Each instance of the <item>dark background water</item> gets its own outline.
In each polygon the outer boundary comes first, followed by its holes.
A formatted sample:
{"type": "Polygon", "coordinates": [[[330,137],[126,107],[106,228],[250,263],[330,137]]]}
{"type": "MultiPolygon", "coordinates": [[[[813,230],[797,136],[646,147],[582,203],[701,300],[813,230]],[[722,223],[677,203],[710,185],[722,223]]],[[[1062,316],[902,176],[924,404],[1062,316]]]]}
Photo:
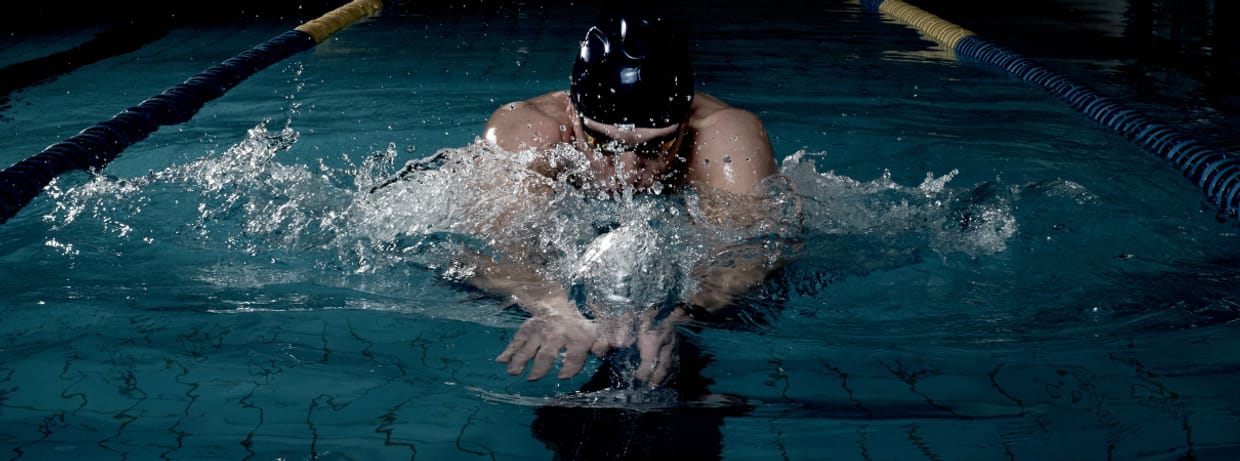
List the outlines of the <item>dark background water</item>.
{"type": "Polygon", "coordinates": [[[991,2],[972,0],[919,0],[908,2],[973,31],[980,36],[1040,62],[1110,96],[1125,99],[1156,118],[1182,126],[1231,153],[1240,149],[1240,33],[1231,25],[1240,15],[1240,2],[1203,0],[1043,0],[1008,2],[991,2]]]}
{"type": "MultiPolygon", "coordinates": [[[[1032,0],[1005,2],[974,0],[918,0],[907,2],[977,33],[981,37],[1027,57],[1111,96],[1128,102],[1160,121],[1177,125],[1211,145],[1231,153],[1240,149],[1240,35],[1232,25],[1240,16],[1240,4],[1232,1],[1200,0],[1032,0]]],[[[0,17],[0,35],[14,41],[26,34],[78,30],[89,26],[100,30],[95,40],[60,50],[46,50],[48,55],[0,68],[0,116],[13,93],[104,57],[126,53],[165,34],[169,30],[186,24],[278,19],[294,25],[343,4],[344,0],[168,2],[152,6],[139,2],[92,2],[75,0],[23,14],[0,17]]],[[[764,18],[797,17],[810,24],[827,8],[837,8],[854,2],[746,2],[729,0],[703,3],[676,3],[674,13],[688,16],[690,20],[720,20],[722,16],[745,16],[760,24],[764,18]]],[[[508,10],[517,15],[549,9],[592,9],[606,2],[464,0],[427,2],[398,0],[386,2],[385,8],[395,14],[458,16],[508,10]]]]}

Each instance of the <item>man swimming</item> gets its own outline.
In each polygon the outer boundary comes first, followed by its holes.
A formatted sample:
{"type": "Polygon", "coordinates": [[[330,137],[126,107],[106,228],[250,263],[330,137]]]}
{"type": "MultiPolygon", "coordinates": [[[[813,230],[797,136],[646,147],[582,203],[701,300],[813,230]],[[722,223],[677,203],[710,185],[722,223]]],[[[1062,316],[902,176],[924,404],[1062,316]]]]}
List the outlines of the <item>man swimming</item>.
{"type": "MultiPolygon", "coordinates": [[[[757,185],[776,172],[772,149],[762,122],[753,114],[696,91],[686,42],[664,20],[634,17],[605,17],[587,31],[573,67],[570,88],[499,107],[486,124],[484,140],[510,152],[546,153],[566,144],[585,154],[586,168],[576,168],[568,179],[574,184],[604,190],[660,193],[691,188],[706,196],[730,197],[719,201],[702,200],[711,221],[744,225],[753,222],[759,212],[757,185]]],[[[497,360],[508,365],[507,372],[518,376],[533,361],[526,378],[534,381],[546,375],[564,350],[558,378],[574,377],[582,368],[590,352],[600,356],[611,349],[637,344],[641,363],[636,378],[658,385],[675,370],[676,326],[690,320],[694,313],[707,314],[730,304],[735,296],[758,285],[774,267],[767,259],[732,258],[728,267],[694,270],[700,290],[669,314],[650,310],[636,314],[641,326],[633,335],[588,318],[577,308],[561,285],[512,268],[482,267],[472,282],[479,287],[509,295],[532,317],[525,321],[497,360]]],[[[568,171],[565,163],[542,154],[528,166],[541,175],[556,179],[568,171]]]]}

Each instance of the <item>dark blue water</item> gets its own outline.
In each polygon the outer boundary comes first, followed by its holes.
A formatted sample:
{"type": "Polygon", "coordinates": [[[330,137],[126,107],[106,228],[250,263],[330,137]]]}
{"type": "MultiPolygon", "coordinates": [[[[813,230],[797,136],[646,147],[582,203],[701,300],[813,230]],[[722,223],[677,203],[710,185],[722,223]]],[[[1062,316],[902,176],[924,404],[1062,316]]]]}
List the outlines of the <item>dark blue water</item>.
{"type": "MultiPolygon", "coordinates": [[[[843,1],[815,5],[681,4],[675,14],[712,13],[693,22],[699,89],[757,113],[765,122],[785,174],[804,204],[805,224],[796,258],[753,299],[760,317],[683,332],[681,394],[605,385],[610,364],[592,358],[584,374],[566,381],[524,382],[493,361],[521,321],[506,303],[451,282],[454,213],[474,198],[515,201],[521,194],[470,195],[468,185],[512,178],[472,164],[467,175],[433,169],[375,198],[368,187],[410,161],[443,152],[468,155],[489,113],[501,103],[565,87],[572,48],[593,9],[549,4],[399,5],[249,79],[181,126],[167,127],[129,149],[100,175],[67,174],[0,230],[0,449],[11,459],[412,459],[562,459],[643,457],[764,459],[1227,459],[1237,449],[1238,303],[1234,218],[1220,219],[1196,187],[1116,134],[1097,127],[1052,96],[986,67],[959,62],[917,33],[843,1]]],[[[2,160],[12,163],[296,25],[295,17],[269,17],[178,26],[136,51],[100,60],[15,92],[1,114],[2,160]]],[[[1131,36],[1131,8],[1081,1],[1047,3],[1085,13],[1066,20],[1043,8],[1019,17],[952,10],[984,36],[1004,32],[1002,44],[1224,145],[1234,120],[1205,90],[1147,92],[1129,54],[1063,56],[1064,43],[1021,37],[1015,30],[1057,30],[1068,20],[1110,43],[1131,36]]],[[[570,194],[569,204],[545,212],[659,221],[676,230],[691,206],[669,199],[598,203],[570,194]]],[[[93,28],[16,35],[0,53],[5,63],[26,61],[91,37],[93,28]]],[[[571,224],[538,238],[572,249],[582,229],[571,224]]],[[[685,249],[660,254],[678,262],[685,249]]]]}

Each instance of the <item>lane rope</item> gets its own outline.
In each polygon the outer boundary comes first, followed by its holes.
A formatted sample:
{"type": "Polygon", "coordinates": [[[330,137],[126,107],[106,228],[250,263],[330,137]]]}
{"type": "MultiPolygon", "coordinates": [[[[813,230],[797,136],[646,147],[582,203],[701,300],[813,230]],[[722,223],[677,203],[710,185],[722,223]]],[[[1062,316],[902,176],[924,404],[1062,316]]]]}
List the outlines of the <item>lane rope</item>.
{"type": "Polygon", "coordinates": [[[179,84],[118,113],[109,119],[94,125],[63,141],[56,143],[0,172],[0,224],[13,217],[59,175],[74,170],[99,171],[112,161],[127,147],[146,138],[161,126],[180,124],[190,120],[206,103],[219,97],[249,77],[273,64],[317,45],[339,30],[382,9],[382,0],[354,0],[338,8],[211,67],[179,84]]]}
{"type": "Polygon", "coordinates": [[[1049,70],[1020,55],[980,38],[973,33],[899,0],[859,0],[864,10],[882,13],[916,29],[951,50],[958,59],[965,58],[1000,68],[1023,80],[1040,86],[1063,99],[1072,107],[1101,125],[1112,129],[1140,146],[1150,154],[1162,159],[1198,186],[1213,203],[1230,216],[1236,216],[1240,210],[1240,158],[1202,144],[1177,128],[1160,123],[1117,100],[1100,95],[1090,88],[1049,70]]]}

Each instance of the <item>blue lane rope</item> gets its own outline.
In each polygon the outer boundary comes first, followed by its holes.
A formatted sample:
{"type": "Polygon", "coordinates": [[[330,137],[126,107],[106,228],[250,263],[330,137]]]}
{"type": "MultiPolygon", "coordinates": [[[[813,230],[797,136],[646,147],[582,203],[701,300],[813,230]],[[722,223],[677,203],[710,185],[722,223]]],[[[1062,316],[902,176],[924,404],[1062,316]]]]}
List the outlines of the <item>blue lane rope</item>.
{"type": "Polygon", "coordinates": [[[161,126],[185,123],[208,102],[217,98],[249,77],[275,63],[313,47],[341,28],[381,8],[380,0],[354,0],[354,1],[211,67],[199,74],[112,117],[9,167],[0,173],[0,223],[6,222],[37,196],[53,179],[66,172],[75,170],[98,171],[114,159],[127,147],[146,138],[161,126]]]}
{"type": "Polygon", "coordinates": [[[1204,145],[1175,127],[1161,124],[1116,100],[1102,96],[1086,86],[1072,81],[1063,75],[1050,71],[1022,56],[980,38],[973,34],[899,0],[859,0],[864,10],[890,15],[916,28],[947,47],[959,58],[966,58],[1003,69],[1020,79],[1039,85],[1066,101],[1069,105],[1101,125],[1112,129],[1174,167],[1199,187],[1214,204],[1229,215],[1236,216],[1240,210],[1240,158],[1204,145]]]}

